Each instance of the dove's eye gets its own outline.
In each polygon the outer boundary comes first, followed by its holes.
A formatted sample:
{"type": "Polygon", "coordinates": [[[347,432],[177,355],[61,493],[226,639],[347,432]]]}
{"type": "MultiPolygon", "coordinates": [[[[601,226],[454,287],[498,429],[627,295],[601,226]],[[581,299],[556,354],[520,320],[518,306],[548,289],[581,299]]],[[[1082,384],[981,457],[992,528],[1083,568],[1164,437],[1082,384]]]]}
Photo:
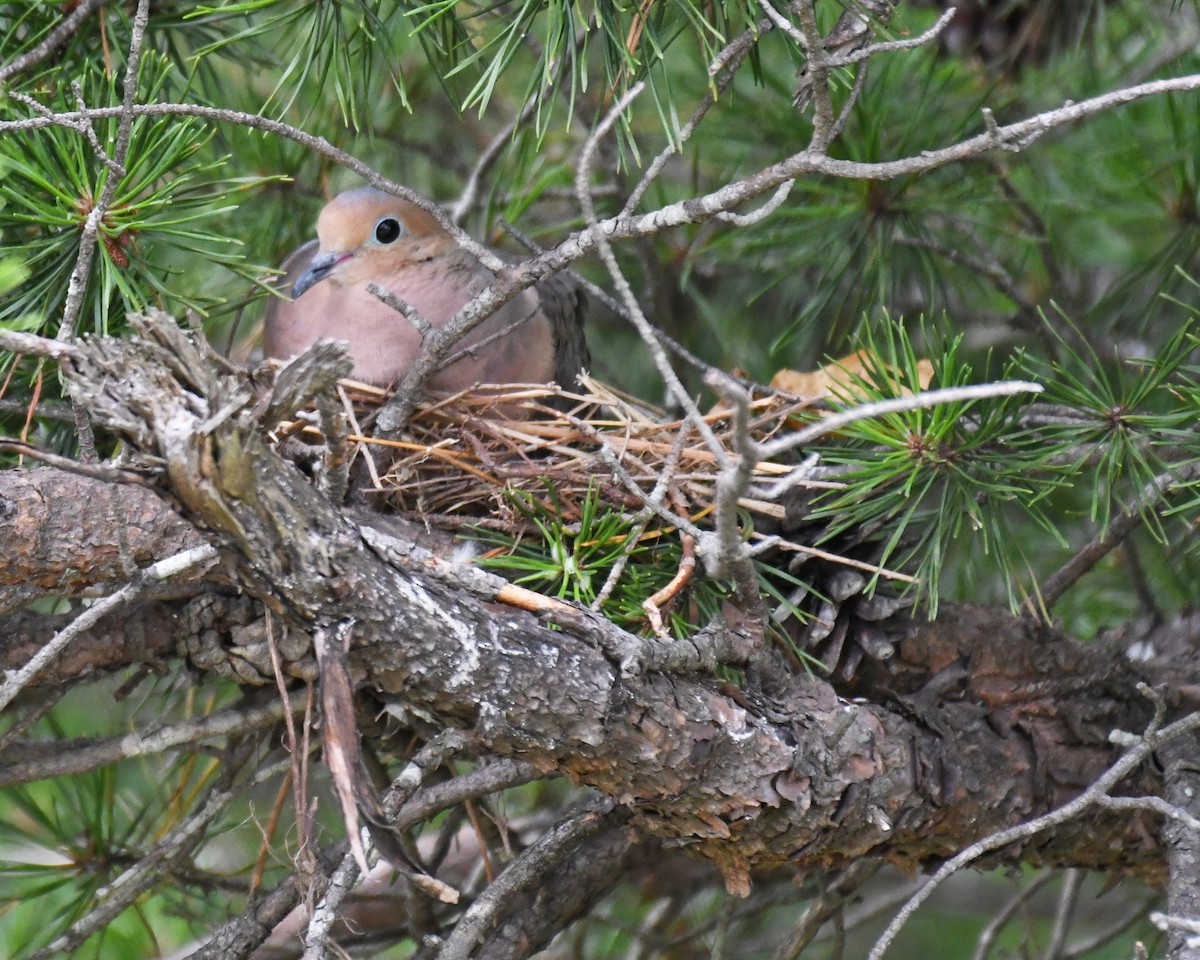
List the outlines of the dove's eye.
{"type": "Polygon", "coordinates": [[[403,233],[403,228],[398,219],[392,216],[387,216],[382,218],[376,223],[373,235],[376,242],[385,245],[395,242],[403,233]]]}

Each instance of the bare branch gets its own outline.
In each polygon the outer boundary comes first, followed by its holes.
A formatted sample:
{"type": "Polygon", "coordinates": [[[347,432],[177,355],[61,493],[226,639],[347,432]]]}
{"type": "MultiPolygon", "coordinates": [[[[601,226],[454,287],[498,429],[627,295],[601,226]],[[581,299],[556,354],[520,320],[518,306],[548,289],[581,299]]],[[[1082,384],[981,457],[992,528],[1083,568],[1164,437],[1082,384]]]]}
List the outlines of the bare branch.
{"type": "MultiPolygon", "coordinates": [[[[888,23],[894,11],[896,0],[855,0],[844,6],[843,11],[827,36],[823,38],[817,37],[827,57],[842,56],[868,47],[873,37],[875,26],[888,23]]],[[[803,110],[813,101],[813,95],[811,77],[807,69],[802,69],[793,96],[793,104],[803,110]]]]}
{"type": "Polygon", "coordinates": [[[1143,523],[1148,511],[1150,511],[1175,489],[1200,476],[1200,464],[1192,463],[1168,471],[1157,477],[1138,493],[1135,504],[1112,519],[1105,531],[1083,547],[1069,560],[1047,578],[1026,605],[1029,612],[1035,613],[1034,603],[1047,610],[1051,609],[1073,585],[1105,556],[1122,543],[1129,534],[1143,523]]]}
{"type": "Polygon", "coordinates": [[[27,69],[50,56],[78,30],[85,19],[105,4],[108,0],[83,0],[48,34],[44,40],[31,50],[0,67],[0,83],[4,83],[11,77],[27,69]]]}
{"type": "Polygon", "coordinates": [[[858,894],[862,885],[879,871],[881,866],[880,862],[862,859],[852,864],[839,874],[804,910],[787,941],[774,952],[772,960],[796,960],[814,939],[822,927],[836,911],[843,909],[848,900],[858,894]]]}
{"type": "MultiPolygon", "coordinates": [[[[93,124],[88,120],[82,120],[76,129],[88,142],[92,149],[94,155],[101,164],[107,168],[112,176],[119,179],[126,175],[126,170],[122,163],[106,152],[97,135],[93,124]]],[[[79,111],[87,117],[89,109],[83,95],[81,84],[77,81],[72,81],[71,88],[79,111]]],[[[46,108],[29,98],[23,96],[21,100],[40,112],[49,112],[46,108]]]]}
{"type": "MultiPolygon", "coordinates": [[[[60,401],[48,400],[39,398],[36,407],[35,415],[37,419],[66,423],[74,423],[74,417],[69,405],[60,401]]],[[[23,399],[12,399],[0,397],[0,413],[28,416],[31,402],[23,399]]]]}
{"type": "Polygon", "coordinates": [[[987,853],[1033,836],[1040,832],[1074,818],[1091,806],[1098,804],[1112,788],[1164,745],[1200,728],[1200,713],[1193,713],[1165,727],[1148,731],[1082,793],[1072,800],[1049,813],[1019,825],[996,832],[963,848],[932,875],[896,915],[874,945],[867,960],[880,960],[902,927],[939,885],[952,875],[987,853]]]}
{"type": "Polygon", "coordinates": [[[644,88],[644,81],[632,87],[613,107],[588,138],[581,153],[576,173],[576,194],[589,227],[586,235],[595,241],[597,250],[620,294],[629,317],[648,348],[657,369],[672,397],[685,412],[718,462],[725,466],[729,456],[679,379],[669,361],[663,348],[621,270],[614,253],[597,220],[594,203],[587,187],[591,171],[591,162],[599,143],[644,88]]]}
{"type": "Polygon", "coordinates": [[[1061,960],[1077,905],[1084,874],[1080,869],[1067,869],[1064,876],[1063,886],[1058,896],[1050,940],[1043,954],[1046,960],[1061,960]]]}
{"type": "MultiPolygon", "coordinates": [[[[689,536],[698,539],[703,535],[703,531],[687,517],[672,511],[663,504],[662,499],[646,495],[642,488],[630,474],[623,463],[620,456],[613,448],[613,438],[607,436],[585,420],[569,415],[565,415],[584,435],[597,444],[597,453],[611,471],[614,477],[643,504],[643,511],[647,511],[689,536]]],[[[688,432],[681,430],[681,434],[686,437],[688,432]]]]}
{"type": "Polygon", "coordinates": [[[1192,917],[1176,916],[1158,911],[1152,911],[1149,916],[1150,921],[1160,930],[1175,933],[1188,933],[1195,935],[1186,939],[1186,945],[1190,950],[1200,946],[1200,918],[1192,917]]]}
{"type": "Polygon", "coordinates": [[[468,908],[438,954],[438,960],[466,960],[474,950],[478,941],[502,914],[508,898],[553,874],[555,864],[563,858],[581,841],[606,825],[609,820],[609,809],[587,810],[564,821],[547,832],[509,864],[501,875],[468,908]]]}
{"type": "MultiPolygon", "coordinates": [[[[74,775],[134,757],[153,755],[184,746],[193,745],[212,738],[237,734],[241,735],[272,726],[288,715],[282,701],[274,701],[257,706],[234,707],[193,720],[161,725],[103,740],[87,745],[20,762],[10,763],[0,767],[0,788],[53,777],[74,775]]],[[[301,710],[299,705],[293,712],[301,710]]]]}
{"type": "Polygon", "coordinates": [[[1075,960],[1092,955],[1094,951],[1107,944],[1124,934],[1137,923],[1147,918],[1148,910],[1159,898],[1156,893],[1140,898],[1140,902],[1135,901],[1133,907],[1117,917],[1106,926],[1069,945],[1063,953],[1064,960],[1075,960]]]}
{"type": "Polygon", "coordinates": [[[787,199],[795,183],[795,180],[788,180],[779,186],[773,196],[763,205],[750,214],[740,214],[730,211],[723,211],[717,214],[716,218],[724,222],[741,227],[753,225],[765,219],[777,210],[787,199]]]}
{"type": "MultiPolygon", "coordinates": [[[[370,875],[361,870],[352,843],[351,848],[332,875],[327,889],[313,910],[305,934],[305,958],[325,957],[333,924],[338,919],[341,906],[347,896],[370,875]]],[[[448,729],[435,736],[418,752],[395,779],[384,800],[383,813],[387,820],[394,821],[403,804],[419,789],[425,777],[464,749],[467,740],[461,731],[448,729]]],[[[364,834],[362,842],[372,863],[379,862],[378,850],[371,848],[371,834],[364,834]]],[[[443,800],[443,808],[466,799],[460,794],[448,802],[443,800]]],[[[489,793],[496,782],[493,778],[481,788],[489,793]]],[[[461,789],[463,777],[452,782],[461,789]]],[[[505,786],[515,785],[511,779],[502,780],[505,786]]],[[[416,878],[409,876],[409,882],[414,882],[416,878]]],[[[530,778],[537,775],[530,772],[530,778]]]]}
{"type": "MultiPolygon", "coordinates": [[[[412,778],[398,777],[392,789],[385,798],[385,809],[391,810],[399,800],[403,800],[395,815],[393,825],[398,830],[408,829],[420,822],[469,799],[474,799],[530,782],[546,775],[533,764],[515,760],[501,759],[449,780],[430,786],[418,791],[414,789],[410,798],[405,799],[405,783],[411,784],[412,778]]],[[[438,741],[430,741],[431,747],[438,741]]]]}
{"type": "Polygon", "coordinates": [[[423,341],[429,334],[432,328],[428,320],[411,304],[398,297],[389,290],[374,282],[369,282],[366,286],[367,292],[406,318],[421,337],[423,341]]]}
{"type": "Polygon", "coordinates": [[[784,33],[802,48],[807,50],[809,43],[809,38],[777,10],[769,0],[758,0],[758,4],[776,28],[784,33]]]}
{"type": "MultiPolygon", "coordinates": [[[[676,435],[655,486],[647,496],[647,503],[633,516],[626,548],[613,566],[605,582],[589,607],[597,613],[604,605],[616,587],[628,564],[631,553],[636,546],[650,519],[655,515],[653,506],[661,505],[673,480],[689,432],[681,429],[676,435]]],[[[625,479],[631,481],[627,474],[625,479]]]]}
{"type": "Polygon", "coordinates": [[[856,73],[854,83],[830,132],[830,138],[831,142],[841,136],[855,107],[864,91],[869,71],[865,63],[856,73]]]}
{"type": "MultiPolygon", "coordinates": [[[[802,446],[830,433],[840,430],[848,424],[889,414],[927,408],[946,403],[957,403],[1027,393],[1042,393],[1044,388],[1040,384],[1016,380],[922,391],[903,397],[861,404],[839,413],[832,414],[804,429],[761,445],[762,459],[772,459],[789,450],[802,446]]],[[[787,477],[779,482],[785,487],[791,485],[787,477]]]]}
{"type": "Polygon", "coordinates": [[[1172,804],[1160,797],[1148,796],[1144,797],[1103,797],[1098,805],[1117,810],[1148,810],[1167,819],[1176,821],[1187,830],[1200,834],[1200,818],[1194,816],[1181,807],[1172,804]]]}
{"type": "Polygon", "coordinates": [[[72,639],[102,618],[108,611],[137,596],[146,588],[217,559],[215,547],[202,545],[157,562],[139,573],[135,580],[109,596],[91,605],[76,618],[69,627],[62,630],[20,669],[9,674],[0,686],[0,712],[4,709],[41,669],[63,650],[72,639]]]}
{"type": "MultiPolygon", "coordinates": [[[[253,902],[244,914],[231,920],[219,928],[200,946],[188,954],[189,960],[243,960],[253,954],[279,924],[283,922],[301,899],[300,885],[297,876],[293,873],[280,883],[269,895],[253,902]]],[[[341,860],[348,846],[344,841],[322,852],[320,859],[323,870],[330,874],[341,860]]]]}
{"type": "Polygon", "coordinates": [[[77,348],[71,343],[14,330],[0,329],[0,350],[16,354],[45,357],[56,360],[74,357],[77,353],[77,348]]]}
{"type": "Polygon", "coordinates": [[[738,502],[746,495],[752,481],[754,468],[762,459],[761,446],[749,435],[749,395],[740,387],[714,374],[706,377],[706,382],[731,408],[733,420],[733,435],[737,456],[732,462],[726,457],[722,463],[715,492],[715,533],[704,533],[699,540],[699,552],[710,575],[719,578],[727,577],[730,567],[749,562],[749,550],[741,535],[737,512],[738,502]]]}
{"type": "MultiPolygon", "coordinates": [[[[1167,912],[1177,919],[1155,924],[1168,931],[1167,956],[1174,958],[1192,957],[1200,942],[1200,881],[1195,868],[1200,851],[1200,832],[1176,817],[1169,817],[1163,821],[1162,834],[1166,850],[1169,881],[1167,888],[1167,912]],[[1191,918],[1184,922],[1178,918],[1191,918]]],[[[1165,800],[1193,821],[1200,815],[1200,774],[1197,770],[1196,758],[1200,739],[1193,733],[1164,742],[1157,752],[1157,758],[1162,765],[1165,800]]]]}
{"type": "Polygon", "coordinates": [[[110,463],[84,462],[48,451],[29,443],[5,439],[0,439],[0,450],[31,459],[63,471],[113,484],[128,484],[148,487],[153,485],[154,478],[151,472],[118,466],[110,463]]]}
{"type": "Polygon", "coordinates": [[[829,59],[829,67],[845,67],[869,59],[877,54],[912,49],[928,44],[937,38],[949,24],[957,13],[957,8],[949,7],[932,27],[917,37],[904,40],[886,41],[876,43],[861,49],[849,51],[843,54],[834,54],[829,59]]]}
{"type": "Polygon", "coordinates": [[[995,911],[980,934],[971,960],[986,960],[1002,930],[1016,914],[1027,907],[1031,900],[1055,878],[1051,871],[1045,871],[1021,888],[999,909],[995,911]]]}
{"type": "Polygon", "coordinates": [[[807,60],[805,71],[814,108],[812,136],[808,150],[815,154],[824,154],[828,147],[834,122],[832,103],[828,79],[830,67],[824,41],[817,24],[813,0],[798,0],[795,4],[807,60]]]}
{"type": "MultiPolygon", "coordinates": [[[[667,228],[708,220],[718,211],[732,209],[744,202],[772,191],[785,181],[814,173],[855,180],[886,180],[926,172],[994,151],[1005,141],[1027,147],[1049,131],[1145,98],[1200,89],[1200,73],[1130,86],[1078,102],[1072,102],[944,147],[911,157],[873,163],[841,160],[803,150],[753,175],[710,192],[636,217],[620,216],[598,222],[600,232],[611,240],[656,234],[667,228]]],[[[459,241],[494,270],[505,267],[500,260],[452,224],[438,205],[381,175],[351,155],[298,128],[254,114],[187,103],[150,103],[133,105],[132,116],[189,116],[266,131],[293,141],[362,176],[370,184],[414,203],[433,214],[459,241]]],[[[568,239],[528,266],[536,274],[522,285],[527,286],[595,248],[594,230],[587,230],[568,239]]],[[[84,117],[78,111],[0,122],[0,134],[56,126],[71,127],[84,117]]],[[[121,115],[121,107],[91,109],[88,115],[97,119],[121,115]]]]}
{"type": "MultiPolygon", "coordinates": [[[[66,300],[57,338],[64,341],[72,340],[76,334],[76,326],[93,260],[101,223],[116,194],[121,179],[111,169],[100,195],[95,201],[85,220],[81,234],[76,262],[68,283],[66,300]]],[[[123,102],[119,110],[120,121],[111,160],[113,165],[123,171],[131,134],[143,42],[149,13],[149,0],[139,0],[134,17],[123,85],[123,102]]],[[[90,129],[91,111],[81,110],[77,112],[80,121],[90,129]]]]}

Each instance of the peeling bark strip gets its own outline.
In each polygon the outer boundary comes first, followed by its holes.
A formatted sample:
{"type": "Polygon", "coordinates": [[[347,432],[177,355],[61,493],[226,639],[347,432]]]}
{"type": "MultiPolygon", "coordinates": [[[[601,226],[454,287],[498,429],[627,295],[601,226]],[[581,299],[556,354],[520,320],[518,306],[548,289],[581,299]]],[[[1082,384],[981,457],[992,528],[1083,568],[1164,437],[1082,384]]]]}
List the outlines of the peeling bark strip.
{"type": "MultiPolygon", "coordinates": [[[[751,869],[789,862],[824,867],[872,854],[912,868],[946,856],[971,839],[1045,811],[1092,780],[1115,756],[1105,739],[1112,728],[1141,729],[1146,711],[1133,686],[1139,678],[1123,662],[988,610],[949,610],[932,626],[917,624],[898,648],[894,674],[886,663],[861,689],[862,700],[848,701],[824,680],[779,670],[768,696],[747,690],[729,695],[715,680],[622,671],[615,628],[580,617],[551,630],[531,615],[491,602],[468,577],[454,583],[436,576],[437,564],[389,562],[349,514],[326,502],[303,477],[264,444],[254,410],[269,409],[270,396],[252,402],[244,377],[214,371],[169,317],[157,314],[134,320],[138,341],[90,340],[70,375],[98,421],[165,468],[169,491],[187,517],[216,533],[243,587],[308,634],[352,621],[351,680],[399,710],[469,729],[477,749],[517,757],[591,785],[631,810],[637,831],[689,846],[717,862],[733,890],[746,890],[751,869]]],[[[1030,847],[1010,852],[1013,858],[1157,874],[1161,852],[1154,827],[1135,816],[1097,811],[1030,847]]],[[[1155,786],[1145,771],[1137,791],[1155,786]]],[[[623,634],[626,650],[643,643],[623,634]]]]}
{"type": "MultiPolygon", "coordinates": [[[[313,640],[321,677],[322,731],[325,762],[329,770],[342,813],[343,821],[354,857],[362,874],[366,875],[370,869],[362,842],[358,813],[365,800],[375,800],[363,765],[353,707],[352,690],[343,640],[349,641],[351,624],[342,624],[334,631],[321,628],[313,632],[313,640]]],[[[400,869],[412,868],[405,856],[395,866],[400,869]]]]}

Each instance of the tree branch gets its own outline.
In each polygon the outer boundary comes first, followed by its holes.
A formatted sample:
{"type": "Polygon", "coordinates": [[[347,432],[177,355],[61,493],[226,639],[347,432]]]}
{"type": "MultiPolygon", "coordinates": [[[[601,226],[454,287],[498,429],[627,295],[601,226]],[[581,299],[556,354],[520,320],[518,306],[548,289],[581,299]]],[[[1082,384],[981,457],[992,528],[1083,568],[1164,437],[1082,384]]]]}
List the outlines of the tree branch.
{"type": "Polygon", "coordinates": [[[8,81],[11,77],[28,69],[51,55],[77,32],[85,19],[105,4],[109,0],[83,0],[34,48],[0,67],[0,84],[8,81]]]}
{"type": "MultiPolygon", "coordinates": [[[[768,702],[716,690],[704,679],[625,672],[593,618],[558,616],[557,631],[445,581],[439,566],[394,566],[366,543],[361,526],[329,503],[266,446],[249,411],[212,422],[241,386],[236,376],[200,367],[170,319],[134,320],[141,337],[165,337],[172,349],[151,349],[147,343],[93,339],[73,375],[94,386],[88,404],[101,421],[164,462],[173,494],[190,516],[212,529],[231,553],[242,585],[302,631],[340,622],[356,623],[350,658],[358,677],[392,712],[470,728],[477,749],[530,761],[590,785],[628,806],[640,834],[686,841],[720,866],[731,889],[745,891],[751,866],[837,862],[879,851],[914,864],[1045,810],[1109,767],[1113,752],[1105,737],[1111,727],[1136,728],[1144,722],[1145,703],[1132,692],[1139,676],[1101,651],[1089,652],[993,611],[949,611],[899,645],[898,656],[919,661],[973,663],[963,682],[978,684],[958,699],[944,682],[923,697],[915,688],[902,711],[863,700],[845,701],[826,683],[807,676],[782,677],[768,702]],[[118,378],[105,373],[137,364],[146,377],[118,378]],[[1075,702],[1091,711],[1082,727],[1069,714],[1075,702]],[[1104,678],[1104,692],[1079,683],[1091,675],[1104,678]],[[182,373],[189,379],[176,393],[167,385],[182,373]],[[1040,668],[1051,648],[1054,669],[1040,668]]],[[[1110,865],[1116,847],[1089,842],[1098,828],[1120,835],[1141,828],[1124,814],[1097,809],[1020,851],[1025,861],[1110,865]]],[[[1152,874],[1158,869],[1157,850],[1131,841],[1119,854],[1124,869],[1152,874]]]]}

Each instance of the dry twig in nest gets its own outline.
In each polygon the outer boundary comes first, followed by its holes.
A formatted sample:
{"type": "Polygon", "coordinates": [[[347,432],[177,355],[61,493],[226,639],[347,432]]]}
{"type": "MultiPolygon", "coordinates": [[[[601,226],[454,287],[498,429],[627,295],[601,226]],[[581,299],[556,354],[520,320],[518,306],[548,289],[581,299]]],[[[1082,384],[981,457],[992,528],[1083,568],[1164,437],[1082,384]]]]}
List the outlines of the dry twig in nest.
{"type": "MultiPolygon", "coordinates": [[[[682,439],[671,485],[676,498],[681,497],[691,520],[702,519],[710,507],[718,464],[688,421],[667,419],[660,411],[622,395],[590,378],[579,393],[551,386],[485,387],[423,404],[414,413],[401,440],[376,439],[358,428],[349,438],[373,463],[371,487],[401,513],[478,519],[504,513],[504,492],[518,490],[540,500],[551,510],[546,491],[553,487],[557,510],[566,518],[577,517],[581,501],[593,490],[612,509],[638,511],[660,477],[683,431],[694,435],[682,439]],[[614,457],[642,493],[629,489],[615,477],[610,464],[614,457]]],[[[777,395],[754,401],[752,429],[759,440],[775,436],[810,403],[777,395]]],[[[388,394],[382,389],[344,380],[341,388],[353,411],[352,423],[364,424],[388,394]]],[[[705,417],[718,437],[732,450],[730,417],[718,409],[705,417]]],[[[745,499],[740,504],[751,513],[782,520],[781,506],[761,500],[745,499]]],[[[794,464],[762,462],[754,472],[766,482],[787,474],[794,464]]],[[[319,441],[319,430],[310,422],[299,421],[281,426],[281,433],[299,433],[308,440],[319,441]]],[[[834,486],[817,480],[813,486],[834,486]]]]}
{"type": "MultiPolygon", "coordinates": [[[[578,524],[588,503],[630,517],[636,540],[683,537],[708,524],[720,465],[691,420],[674,418],[586,377],[577,392],[550,386],[482,386],[473,391],[425,402],[414,411],[400,440],[372,437],[369,426],[388,391],[352,381],[340,381],[339,392],[352,432],[347,439],[362,465],[359,482],[382,506],[438,527],[495,529],[516,538],[532,529],[531,512],[578,524]]],[[[875,566],[869,557],[841,556],[813,545],[780,540],[776,564],[792,584],[799,577],[812,586],[798,590],[776,610],[776,622],[793,621],[787,630],[802,648],[817,649],[831,633],[838,661],[846,626],[833,630],[841,609],[854,599],[829,596],[844,593],[848,574],[860,590],[872,574],[910,583],[911,577],[875,566]],[[841,572],[837,584],[827,583],[831,569],[841,572]],[[805,607],[799,630],[793,615],[805,607]]],[[[749,430],[757,441],[766,441],[816,418],[813,401],[777,393],[751,402],[749,430]]],[[[754,540],[772,539],[786,517],[782,503],[748,496],[738,505],[754,518],[754,540]]],[[[281,440],[292,435],[314,444],[322,441],[317,417],[305,414],[275,430],[281,440]]],[[[647,616],[657,633],[664,633],[659,604],[671,605],[691,574],[681,568],[654,600],[654,616],[647,616]]],[[[718,407],[704,418],[732,459],[736,447],[731,413],[718,407]]],[[[796,462],[763,461],[754,466],[754,478],[765,489],[794,470],[796,462]]],[[[836,482],[814,478],[798,484],[819,489],[837,489],[836,482]]]]}

